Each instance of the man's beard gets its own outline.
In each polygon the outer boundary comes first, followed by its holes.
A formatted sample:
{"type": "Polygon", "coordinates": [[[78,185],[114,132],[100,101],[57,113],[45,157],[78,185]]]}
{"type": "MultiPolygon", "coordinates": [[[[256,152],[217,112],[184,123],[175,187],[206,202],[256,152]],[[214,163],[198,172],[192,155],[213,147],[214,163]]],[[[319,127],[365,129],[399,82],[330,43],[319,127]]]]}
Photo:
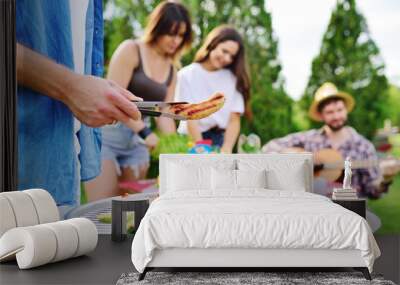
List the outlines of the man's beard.
{"type": "Polygon", "coordinates": [[[327,124],[327,125],[331,130],[332,132],[336,132],[340,130],[344,127],[346,126],[347,122],[347,120],[346,120],[340,125],[334,126],[330,124],[327,124]]]}

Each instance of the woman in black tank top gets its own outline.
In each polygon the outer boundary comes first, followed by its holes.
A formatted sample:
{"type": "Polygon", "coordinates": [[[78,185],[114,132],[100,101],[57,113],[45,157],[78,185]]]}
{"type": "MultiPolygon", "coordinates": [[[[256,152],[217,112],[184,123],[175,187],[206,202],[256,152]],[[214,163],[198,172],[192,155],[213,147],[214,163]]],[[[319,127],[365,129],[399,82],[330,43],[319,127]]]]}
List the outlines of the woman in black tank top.
{"type": "MultiPolygon", "coordinates": [[[[183,51],[190,47],[192,40],[192,34],[191,23],[188,10],[180,3],[169,1],[164,1],[158,5],[150,15],[143,38],[139,40],[126,40],[120,44],[112,56],[108,70],[107,79],[112,80],[122,87],[128,89],[135,95],[146,101],[174,101],[174,97],[176,78],[176,72],[174,65],[178,60],[183,51]]],[[[149,164],[149,154],[148,149],[157,146],[158,138],[146,124],[143,120],[139,121],[130,120],[127,124],[118,123],[117,125],[107,126],[102,129],[103,135],[102,154],[103,158],[102,165],[102,172],[100,176],[86,184],[88,200],[91,201],[111,196],[119,195],[118,181],[130,181],[146,177],[149,164]],[[140,142],[144,139],[144,144],[140,142]]],[[[172,133],[176,131],[175,121],[167,118],[157,118],[156,123],[159,130],[164,133],[172,133]]]]}

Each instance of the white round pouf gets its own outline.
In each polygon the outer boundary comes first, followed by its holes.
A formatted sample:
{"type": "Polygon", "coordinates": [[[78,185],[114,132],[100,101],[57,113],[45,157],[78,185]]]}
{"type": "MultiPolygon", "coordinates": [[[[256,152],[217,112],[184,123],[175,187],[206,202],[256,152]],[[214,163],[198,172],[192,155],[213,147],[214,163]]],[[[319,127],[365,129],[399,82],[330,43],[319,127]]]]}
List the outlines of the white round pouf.
{"type": "Polygon", "coordinates": [[[54,222],[59,220],[59,212],[56,204],[50,193],[42,189],[29,189],[22,192],[29,195],[33,202],[39,219],[39,224],[49,223],[54,222]]]}
{"type": "Polygon", "coordinates": [[[17,262],[20,269],[27,269],[45,264],[51,262],[55,255],[57,250],[57,243],[55,235],[51,229],[38,225],[35,226],[15,228],[8,231],[4,234],[0,240],[0,258],[4,258],[4,256],[17,254],[16,255],[17,262]]]}
{"type": "Polygon", "coordinates": [[[14,213],[17,227],[31,226],[39,223],[38,216],[34,205],[32,200],[29,195],[21,191],[15,191],[11,192],[4,192],[0,194],[4,197],[9,201],[14,213]]]}
{"type": "Polygon", "coordinates": [[[54,200],[48,192],[42,189],[30,189],[23,191],[16,191],[0,193],[0,262],[16,259],[20,269],[27,269],[85,254],[95,249],[98,241],[98,233],[95,224],[87,218],[76,218],[67,220],[59,221],[59,212],[54,200]]]}
{"type": "Polygon", "coordinates": [[[12,208],[8,199],[2,196],[0,192],[0,238],[6,232],[10,229],[17,227],[16,223],[15,216],[12,208]]]}
{"type": "Polygon", "coordinates": [[[65,220],[65,222],[71,224],[76,230],[78,234],[79,241],[78,242],[78,249],[74,256],[74,257],[85,254],[95,249],[97,245],[98,238],[98,234],[97,229],[94,223],[88,219],[84,218],[76,218],[72,219],[65,220]]]}
{"type": "Polygon", "coordinates": [[[55,262],[73,257],[78,249],[78,234],[72,225],[63,221],[59,221],[59,222],[44,224],[41,226],[51,229],[54,233],[56,237],[57,245],[56,255],[54,257],[50,262],[55,262]]]}

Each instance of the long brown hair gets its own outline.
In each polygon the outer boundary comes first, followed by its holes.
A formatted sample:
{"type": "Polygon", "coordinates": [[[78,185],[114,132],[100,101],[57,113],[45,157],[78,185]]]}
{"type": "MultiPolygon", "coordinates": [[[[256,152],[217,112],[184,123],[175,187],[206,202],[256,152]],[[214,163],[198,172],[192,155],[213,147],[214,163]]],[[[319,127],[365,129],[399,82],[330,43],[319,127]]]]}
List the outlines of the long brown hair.
{"type": "Polygon", "coordinates": [[[189,12],[185,6],[178,2],[169,0],[161,2],[152,12],[149,16],[142,39],[144,43],[153,44],[161,36],[169,34],[177,35],[179,31],[180,24],[184,23],[186,27],[182,42],[175,53],[172,57],[175,62],[176,62],[184,51],[189,49],[193,40],[190,16],[189,12]]]}
{"type": "Polygon", "coordinates": [[[211,52],[213,50],[221,43],[229,40],[237,42],[239,46],[239,49],[232,62],[230,65],[226,66],[237,78],[236,89],[243,95],[245,103],[246,109],[245,113],[246,117],[251,118],[252,115],[249,104],[250,94],[250,81],[246,59],[245,53],[245,49],[243,40],[241,36],[236,29],[228,25],[220,25],[212,30],[207,36],[203,44],[197,52],[195,56],[194,61],[200,63],[204,62],[208,59],[211,52]]]}

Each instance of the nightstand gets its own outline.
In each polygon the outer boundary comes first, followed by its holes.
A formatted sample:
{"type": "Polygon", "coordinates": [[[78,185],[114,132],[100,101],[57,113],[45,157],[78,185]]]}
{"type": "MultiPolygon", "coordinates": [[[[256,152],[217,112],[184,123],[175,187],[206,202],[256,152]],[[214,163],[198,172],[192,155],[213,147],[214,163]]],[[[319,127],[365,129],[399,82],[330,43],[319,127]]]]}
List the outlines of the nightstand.
{"type": "Polygon", "coordinates": [[[333,202],[338,204],[345,208],[358,214],[365,219],[366,217],[366,199],[364,199],[358,198],[360,199],[350,200],[336,200],[332,199],[333,202]]]}
{"type": "Polygon", "coordinates": [[[149,206],[149,202],[158,194],[154,193],[143,193],[141,194],[136,194],[124,196],[118,196],[112,198],[112,232],[111,237],[113,241],[121,241],[125,240],[127,236],[126,221],[127,220],[126,213],[128,211],[135,211],[134,220],[134,226],[136,231],[149,206]]]}

